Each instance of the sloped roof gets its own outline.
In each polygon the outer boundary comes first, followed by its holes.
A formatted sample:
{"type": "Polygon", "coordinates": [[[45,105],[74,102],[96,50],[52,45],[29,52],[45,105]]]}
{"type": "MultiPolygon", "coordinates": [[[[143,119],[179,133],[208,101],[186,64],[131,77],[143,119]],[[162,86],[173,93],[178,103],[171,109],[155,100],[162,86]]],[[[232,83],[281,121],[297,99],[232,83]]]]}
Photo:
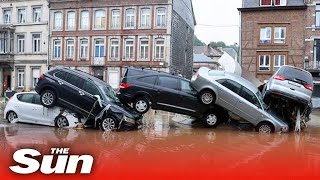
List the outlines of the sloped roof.
{"type": "Polygon", "coordinates": [[[207,56],[203,54],[193,54],[193,62],[196,63],[218,63],[218,61],[216,61],[207,56]]]}
{"type": "Polygon", "coordinates": [[[203,54],[209,57],[221,57],[223,54],[224,53],[219,50],[215,48],[213,48],[209,46],[194,46],[193,49],[193,53],[196,54],[203,54]]]}
{"type": "Polygon", "coordinates": [[[237,59],[238,54],[237,53],[234,48],[223,48],[224,51],[230,55],[233,59],[237,59]]]}

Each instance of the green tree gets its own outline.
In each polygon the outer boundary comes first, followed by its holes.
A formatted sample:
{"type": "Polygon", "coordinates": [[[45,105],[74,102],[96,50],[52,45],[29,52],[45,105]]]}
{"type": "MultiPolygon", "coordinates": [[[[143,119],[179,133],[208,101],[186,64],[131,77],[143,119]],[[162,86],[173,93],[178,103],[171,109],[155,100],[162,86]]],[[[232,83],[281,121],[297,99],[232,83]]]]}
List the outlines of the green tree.
{"type": "Polygon", "coordinates": [[[222,41],[214,42],[213,40],[211,43],[210,41],[210,46],[213,47],[226,47],[226,44],[222,41]]]}
{"type": "Polygon", "coordinates": [[[199,39],[198,39],[196,35],[195,34],[193,42],[194,46],[205,46],[206,44],[199,39]]]}

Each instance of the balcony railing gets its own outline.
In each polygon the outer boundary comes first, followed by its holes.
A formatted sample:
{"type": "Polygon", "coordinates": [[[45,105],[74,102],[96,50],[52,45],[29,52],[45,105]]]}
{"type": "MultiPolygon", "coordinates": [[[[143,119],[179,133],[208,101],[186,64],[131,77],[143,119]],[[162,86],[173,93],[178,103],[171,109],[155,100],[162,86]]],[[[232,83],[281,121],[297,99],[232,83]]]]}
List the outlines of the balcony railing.
{"type": "Polygon", "coordinates": [[[98,66],[104,66],[105,65],[106,57],[104,56],[102,57],[95,57],[91,58],[93,59],[93,65],[98,66]]]}

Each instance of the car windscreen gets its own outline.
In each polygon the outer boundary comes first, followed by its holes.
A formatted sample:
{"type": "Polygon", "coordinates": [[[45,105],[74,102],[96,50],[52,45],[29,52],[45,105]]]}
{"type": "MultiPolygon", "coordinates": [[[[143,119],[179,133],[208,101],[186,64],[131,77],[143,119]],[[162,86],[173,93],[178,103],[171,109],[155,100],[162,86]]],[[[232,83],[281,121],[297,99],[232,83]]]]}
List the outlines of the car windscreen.
{"type": "Polygon", "coordinates": [[[304,71],[297,69],[289,67],[284,67],[280,69],[277,74],[278,75],[285,77],[288,80],[296,82],[303,85],[308,84],[310,85],[313,84],[313,80],[311,75],[308,73],[304,71]]]}
{"type": "Polygon", "coordinates": [[[107,98],[108,101],[113,102],[119,102],[119,99],[117,97],[115,92],[111,87],[107,86],[101,86],[101,88],[103,92],[107,98]]]}

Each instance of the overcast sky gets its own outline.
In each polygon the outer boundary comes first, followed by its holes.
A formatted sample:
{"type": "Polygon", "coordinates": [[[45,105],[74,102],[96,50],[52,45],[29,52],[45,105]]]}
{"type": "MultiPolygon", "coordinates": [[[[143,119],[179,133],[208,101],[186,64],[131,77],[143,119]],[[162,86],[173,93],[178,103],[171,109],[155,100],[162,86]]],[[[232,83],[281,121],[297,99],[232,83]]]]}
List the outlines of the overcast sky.
{"type": "Polygon", "coordinates": [[[241,7],[242,0],[192,0],[194,9],[195,15],[197,22],[195,33],[198,38],[207,44],[211,41],[224,41],[228,46],[235,43],[239,43],[239,13],[237,8],[241,7]]]}

